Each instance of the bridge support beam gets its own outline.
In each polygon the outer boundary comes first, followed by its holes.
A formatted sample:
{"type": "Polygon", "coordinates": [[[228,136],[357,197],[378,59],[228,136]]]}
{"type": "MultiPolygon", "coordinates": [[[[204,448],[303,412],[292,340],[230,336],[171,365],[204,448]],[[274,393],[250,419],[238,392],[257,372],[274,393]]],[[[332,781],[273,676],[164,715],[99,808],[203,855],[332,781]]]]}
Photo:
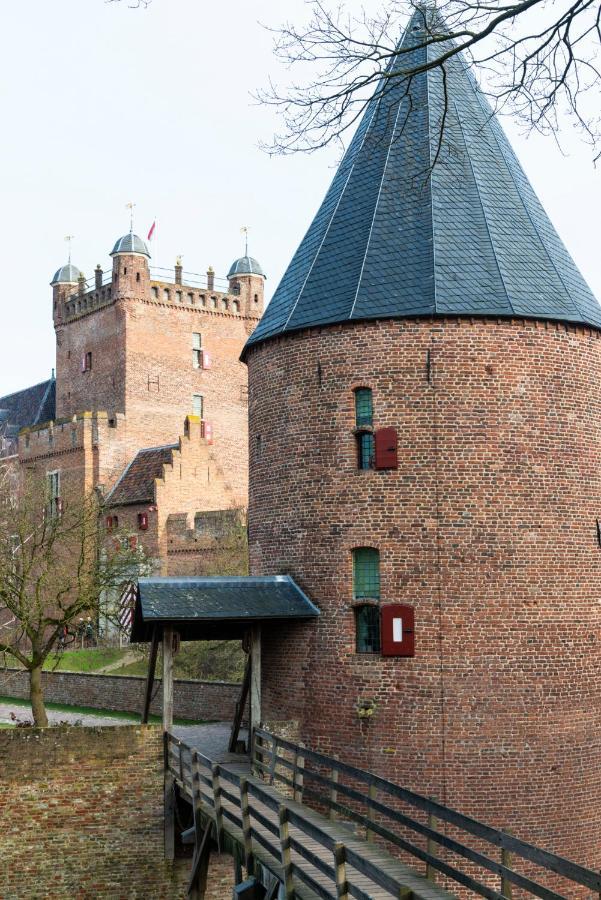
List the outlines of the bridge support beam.
{"type": "Polygon", "coordinates": [[[162,681],[163,697],[163,729],[166,733],[171,730],[173,723],[173,639],[174,634],[172,625],[165,625],[163,631],[163,677],[162,681]]]}
{"type": "Polygon", "coordinates": [[[261,722],[261,627],[259,624],[254,624],[251,629],[251,674],[250,697],[251,725],[251,729],[260,727],[261,722]]]}

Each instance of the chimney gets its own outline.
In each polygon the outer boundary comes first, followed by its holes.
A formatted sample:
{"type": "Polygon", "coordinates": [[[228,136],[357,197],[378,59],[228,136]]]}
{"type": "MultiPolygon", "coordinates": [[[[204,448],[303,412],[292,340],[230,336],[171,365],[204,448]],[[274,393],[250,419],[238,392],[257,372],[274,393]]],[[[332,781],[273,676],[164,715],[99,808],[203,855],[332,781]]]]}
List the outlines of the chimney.
{"type": "Polygon", "coordinates": [[[181,285],[182,283],[182,276],[183,270],[181,256],[176,257],[175,270],[175,283],[181,285]]]}
{"type": "Polygon", "coordinates": [[[214,271],[211,265],[207,272],[207,289],[210,291],[214,291],[214,271]]]}
{"type": "Polygon", "coordinates": [[[95,271],[95,289],[99,291],[102,287],[102,279],[103,273],[100,264],[97,264],[95,271]]]}

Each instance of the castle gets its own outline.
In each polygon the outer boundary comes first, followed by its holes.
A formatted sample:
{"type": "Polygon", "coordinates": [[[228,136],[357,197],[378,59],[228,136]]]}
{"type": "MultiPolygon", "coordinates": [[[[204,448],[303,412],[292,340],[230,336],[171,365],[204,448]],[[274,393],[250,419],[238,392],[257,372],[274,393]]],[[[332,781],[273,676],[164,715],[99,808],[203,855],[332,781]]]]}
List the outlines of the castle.
{"type": "MultiPolygon", "coordinates": [[[[599,602],[601,575],[601,310],[540,205],[508,142],[461,56],[446,61],[446,83],[436,67],[410,79],[394,78],[370,102],[319,210],[243,353],[248,366],[250,463],[249,541],[252,575],[290,574],[322,612],[317,620],[264,629],[262,647],[262,717],[268,726],[449,805],[594,868],[601,866],[601,616],[599,602]]],[[[402,66],[427,66],[442,45],[426,42],[423,11],[416,11],[404,35],[402,66]]]]}
{"type": "Polygon", "coordinates": [[[218,283],[211,268],[205,278],[185,274],[179,260],[172,271],[150,269],[148,245],[132,231],[116,241],[111,254],[113,267],[105,273],[98,265],[91,282],[69,261],[52,278],[52,308],[56,339],[56,378],[0,399],[0,421],[3,437],[2,455],[46,480],[50,503],[59,509],[65,498],[82,496],[97,489],[106,507],[106,528],[134,546],[143,548],[155,572],[178,574],[201,571],[230,525],[245,521],[247,501],[247,375],[238,355],[263,312],[265,275],[257,261],[247,255],[234,262],[225,281],[218,283]]]}

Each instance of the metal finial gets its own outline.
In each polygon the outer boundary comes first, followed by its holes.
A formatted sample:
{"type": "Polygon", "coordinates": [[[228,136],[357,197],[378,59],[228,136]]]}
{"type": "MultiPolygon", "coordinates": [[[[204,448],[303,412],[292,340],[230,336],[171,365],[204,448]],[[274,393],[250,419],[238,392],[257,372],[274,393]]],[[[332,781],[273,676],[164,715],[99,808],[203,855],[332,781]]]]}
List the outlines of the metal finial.
{"type": "Polygon", "coordinates": [[[68,244],[68,264],[71,264],[71,243],[75,236],[71,235],[67,235],[64,239],[68,244]]]}
{"type": "Polygon", "coordinates": [[[242,226],[240,230],[241,230],[241,233],[245,235],[245,256],[248,256],[248,233],[250,229],[250,226],[242,226]]]}
{"type": "Polygon", "coordinates": [[[134,209],[136,205],[135,202],[130,202],[125,205],[130,211],[130,233],[133,233],[134,219],[134,209]]]}

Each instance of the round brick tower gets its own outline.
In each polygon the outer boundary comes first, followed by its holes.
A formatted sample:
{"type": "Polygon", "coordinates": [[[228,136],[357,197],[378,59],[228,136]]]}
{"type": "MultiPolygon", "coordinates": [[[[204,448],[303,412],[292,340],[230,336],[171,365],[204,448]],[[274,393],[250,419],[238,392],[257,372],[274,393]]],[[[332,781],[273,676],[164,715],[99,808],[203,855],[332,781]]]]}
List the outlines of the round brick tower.
{"type": "MultiPolygon", "coordinates": [[[[450,110],[439,159],[431,170],[443,95],[436,70],[413,80],[411,105],[402,81],[370,105],[317,215],[245,350],[250,394],[250,545],[252,574],[290,573],[322,611],[315,624],[281,627],[263,637],[263,719],[278,730],[286,726],[311,745],[342,757],[593,868],[601,866],[601,610],[599,596],[601,569],[601,311],[542,209],[503,134],[459,58],[447,70],[450,110]],[[394,638],[381,611],[388,606],[413,609],[414,631],[400,656],[381,655],[394,638]]],[[[421,14],[416,14],[403,40],[415,40],[421,14]]]]}

